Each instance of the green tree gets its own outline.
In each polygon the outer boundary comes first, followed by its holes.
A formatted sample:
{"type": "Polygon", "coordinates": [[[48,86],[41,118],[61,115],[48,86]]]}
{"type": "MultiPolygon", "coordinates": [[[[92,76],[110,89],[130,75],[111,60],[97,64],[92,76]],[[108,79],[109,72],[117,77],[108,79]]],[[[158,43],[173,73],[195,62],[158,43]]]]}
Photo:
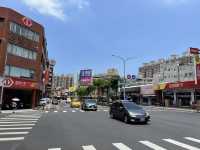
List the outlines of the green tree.
{"type": "Polygon", "coordinates": [[[76,92],[78,93],[76,94],[80,97],[87,96],[88,94],[87,88],[85,87],[79,87],[76,92]]]}
{"type": "Polygon", "coordinates": [[[96,87],[93,85],[91,85],[87,87],[87,95],[91,95],[94,90],[95,92],[96,87]]]}
{"type": "Polygon", "coordinates": [[[96,79],[93,81],[93,85],[97,88],[97,94],[99,97],[101,92],[102,94],[102,89],[104,86],[104,80],[102,79],[96,79]]]}

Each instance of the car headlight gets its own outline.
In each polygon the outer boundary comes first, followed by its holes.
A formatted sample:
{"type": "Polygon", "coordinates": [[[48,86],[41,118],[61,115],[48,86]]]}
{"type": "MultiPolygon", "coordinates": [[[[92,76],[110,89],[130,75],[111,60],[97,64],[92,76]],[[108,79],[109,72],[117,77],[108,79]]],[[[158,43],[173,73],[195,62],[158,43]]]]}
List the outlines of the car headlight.
{"type": "Polygon", "coordinates": [[[137,114],[132,112],[129,112],[129,115],[132,117],[136,117],[137,114]]]}

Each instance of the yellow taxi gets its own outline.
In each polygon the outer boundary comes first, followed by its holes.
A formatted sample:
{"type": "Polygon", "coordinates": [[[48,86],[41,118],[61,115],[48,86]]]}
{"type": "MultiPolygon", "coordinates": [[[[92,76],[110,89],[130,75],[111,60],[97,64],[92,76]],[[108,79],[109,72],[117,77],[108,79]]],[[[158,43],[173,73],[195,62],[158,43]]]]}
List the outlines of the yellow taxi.
{"type": "Polygon", "coordinates": [[[71,104],[70,104],[72,108],[80,108],[81,104],[81,101],[76,98],[75,98],[71,100],[71,104]]]}

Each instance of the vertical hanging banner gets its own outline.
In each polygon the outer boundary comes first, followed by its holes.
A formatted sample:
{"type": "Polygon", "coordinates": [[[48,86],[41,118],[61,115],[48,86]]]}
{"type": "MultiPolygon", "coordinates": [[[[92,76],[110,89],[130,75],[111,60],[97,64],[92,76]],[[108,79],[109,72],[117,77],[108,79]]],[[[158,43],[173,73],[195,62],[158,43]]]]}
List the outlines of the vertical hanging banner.
{"type": "Polygon", "coordinates": [[[90,69],[86,69],[88,70],[81,70],[80,73],[80,77],[79,78],[81,87],[82,86],[88,86],[92,84],[92,70],[90,69]]]}

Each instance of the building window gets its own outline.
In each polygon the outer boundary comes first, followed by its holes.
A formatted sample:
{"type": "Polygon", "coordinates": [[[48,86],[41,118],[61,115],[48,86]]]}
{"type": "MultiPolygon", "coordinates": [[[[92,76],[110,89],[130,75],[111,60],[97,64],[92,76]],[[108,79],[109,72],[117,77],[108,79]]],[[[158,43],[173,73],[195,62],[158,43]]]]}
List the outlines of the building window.
{"type": "Polygon", "coordinates": [[[28,78],[33,79],[34,77],[35,71],[31,69],[27,69],[13,66],[9,65],[6,65],[5,71],[6,73],[6,75],[16,77],[24,78],[28,78]]]}
{"type": "Polygon", "coordinates": [[[26,58],[27,59],[36,60],[37,56],[37,53],[31,50],[20,47],[16,45],[12,44],[9,43],[7,48],[7,52],[14,55],[26,58]]]}
{"type": "Polygon", "coordinates": [[[37,42],[39,42],[39,35],[38,33],[31,30],[26,27],[24,27],[16,23],[12,22],[10,22],[10,31],[14,33],[24,37],[30,40],[37,42]]]}

